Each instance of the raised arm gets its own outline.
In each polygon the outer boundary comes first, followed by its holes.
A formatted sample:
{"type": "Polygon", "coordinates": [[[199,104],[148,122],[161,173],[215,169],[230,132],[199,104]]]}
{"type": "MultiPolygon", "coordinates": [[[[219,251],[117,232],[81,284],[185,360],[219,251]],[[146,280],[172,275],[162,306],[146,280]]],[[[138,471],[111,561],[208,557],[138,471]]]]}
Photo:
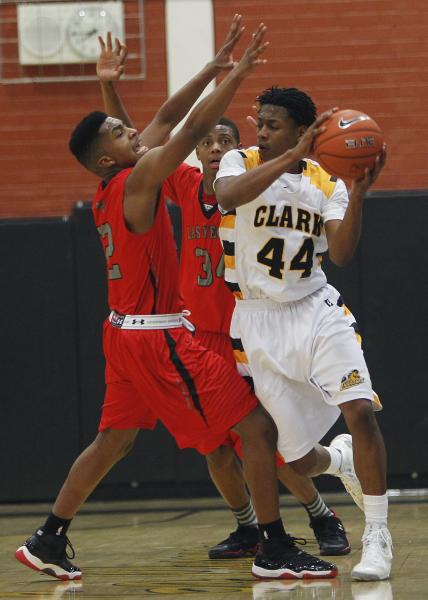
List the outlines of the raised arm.
{"type": "Polygon", "coordinates": [[[267,28],[261,23],[240,61],[216,89],[198,103],[189,116],[182,128],[166,145],[151,150],[140,159],[127,180],[124,208],[125,218],[129,227],[136,232],[145,232],[152,226],[158,191],[164,179],[184,160],[197,144],[211,129],[228,106],[240,84],[249,74],[254,66],[265,62],[260,56],[269,44],[263,40],[267,28]]]}
{"type": "Polygon", "coordinates": [[[366,169],[364,177],[358,180],[353,180],[351,190],[349,201],[343,220],[333,220],[326,222],[325,227],[329,249],[329,258],[339,267],[344,266],[352,259],[360,238],[361,233],[362,215],[364,199],[369,188],[375,181],[380,173],[386,162],[386,145],[384,145],[381,153],[376,159],[375,165],[371,170],[366,169]]]}
{"type": "Polygon", "coordinates": [[[124,73],[126,60],[128,52],[127,48],[116,38],[113,46],[111,32],[107,33],[106,42],[100,35],[98,38],[100,45],[100,54],[96,66],[96,72],[100,83],[104,109],[107,114],[123,121],[123,123],[129,127],[134,127],[133,123],[126,110],[114,86],[114,82],[119,80],[124,73]]]}
{"type": "Polygon", "coordinates": [[[216,180],[215,185],[216,196],[219,204],[224,210],[228,211],[252,201],[265,191],[276,179],[310,153],[315,136],[322,131],[322,123],[330,117],[333,110],[321,114],[302,136],[296,146],[281,155],[262,164],[256,168],[235,176],[227,176],[216,180]]]}
{"type": "MultiPolygon", "coordinates": [[[[214,58],[205,67],[177,92],[165,101],[152,120],[142,132],[140,138],[142,145],[152,148],[164,143],[174,128],[186,115],[209,83],[222,71],[232,69],[234,65],[232,53],[243,32],[241,25],[242,16],[235,13],[228,33],[222,46],[214,58]]],[[[127,125],[132,126],[132,122],[114,86],[114,81],[118,80],[123,72],[127,52],[125,46],[116,39],[113,47],[110,33],[105,43],[100,37],[101,52],[97,67],[97,73],[100,80],[105,110],[110,115],[120,119],[127,125]]]]}

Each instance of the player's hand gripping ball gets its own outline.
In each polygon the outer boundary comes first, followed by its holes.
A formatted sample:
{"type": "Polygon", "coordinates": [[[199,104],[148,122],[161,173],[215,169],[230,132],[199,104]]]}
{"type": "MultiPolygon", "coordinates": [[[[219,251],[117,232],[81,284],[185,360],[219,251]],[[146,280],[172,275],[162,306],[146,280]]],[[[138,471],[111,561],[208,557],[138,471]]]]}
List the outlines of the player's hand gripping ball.
{"type": "Polygon", "coordinates": [[[376,122],[366,114],[355,110],[348,109],[335,112],[323,125],[326,129],[316,137],[314,147],[315,158],[327,172],[343,179],[358,179],[363,177],[366,168],[370,169],[374,166],[376,158],[381,151],[384,140],[382,131],[376,122]]]}

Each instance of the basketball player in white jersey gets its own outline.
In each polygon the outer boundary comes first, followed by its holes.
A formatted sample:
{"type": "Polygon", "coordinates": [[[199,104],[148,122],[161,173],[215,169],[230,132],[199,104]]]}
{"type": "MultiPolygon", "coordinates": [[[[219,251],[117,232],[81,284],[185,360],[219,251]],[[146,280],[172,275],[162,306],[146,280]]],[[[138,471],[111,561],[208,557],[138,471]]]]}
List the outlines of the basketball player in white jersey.
{"type": "MultiPolygon", "coordinates": [[[[312,476],[324,473],[338,476],[366,515],[362,559],[352,570],[353,580],[387,579],[391,573],[392,541],[387,527],[386,454],[383,439],[373,411],[381,407],[372,389],[369,372],[353,326],[354,320],[344,304],[338,291],[327,283],[318,255],[328,250],[333,263],[343,266],[352,258],[360,236],[363,200],[367,190],[377,177],[385,163],[386,153],[384,148],[371,171],[367,170],[363,179],[353,181],[349,198],[344,182],[328,175],[315,161],[305,158],[310,152],[321,120],[316,121],[316,108],[310,97],[297,89],[272,87],[258,98],[257,146],[246,151],[232,150],[223,157],[215,184],[217,199],[224,215],[220,228],[225,257],[225,278],[237,299],[231,327],[231,333],[241,372],[252,375],[257,396],[273,418],[278,428],[278,450],[298,472],[312,476]],[[336,437],[328,449],[317,444],[337,419],[341,411],[351,435],[345,434],[336,437]]],[[[254,573],[261,578],[269,575],[260,565],[254,573]]]]}

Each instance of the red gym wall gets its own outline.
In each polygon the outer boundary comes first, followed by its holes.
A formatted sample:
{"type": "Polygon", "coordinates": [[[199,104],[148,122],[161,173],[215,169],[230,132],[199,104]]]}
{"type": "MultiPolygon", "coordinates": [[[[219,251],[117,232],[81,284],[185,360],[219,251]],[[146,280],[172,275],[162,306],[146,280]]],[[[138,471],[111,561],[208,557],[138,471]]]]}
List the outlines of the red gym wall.
{"type": "MultiPolygon", "coordinates": [[[[60,83],[35,83],[4,85],[0,86],[0,151],[1,176],[0,185],[0,218],[27,216],[59,216],[69,214],[77,201],[91,199],[98,183],[97,178],[85,171],[68,151],[68,140],[70,132],[79,119],[92,110],[103,110],[98,83],[94,81],[60,83]]],[[[167,95],[164,13],[164,0],[144,0],[146,64],[146,80],[125,82],[119,86],[130,112],[136,124],[146,124],[167,95]]],[[[11,38],[10,62],[18,62],[16,43],[16,7],[10,4],[0,7],[0,21],[3,25],[8,19],[11,38]]],[[[125,5],[126,32],[135,34],[135,25],[138,8],[136,0],[126,0],[125,5]]],[[[128,46],[131,53],[137,51],[137,41],[132,39],[128,46]]],[[[15,74],[21,76],[27,74],[23,68],[15,74]]]]}
{"type": "MultiPolygon", "coordinates": [[[[428,6],[424,0],[321,0],[213,0],[217,43],[222,40],[234,11],[244,14],[247,34],[262,20],[268,25],[271,46],[266,54],[269,62],[248,79],[227,114],[241,126],[244,144],[251,144],[254,136],[244,118],[251,110],[254,99],[261,90],[273,84],[298,87],[310,93],[321,110],[334,105],[365,111],[378,121],[385,132],[389,150],[388,164],[376,185],[376,189],[428,189],[428,126],[426,117],[428,80],[428,6]]],[[[67,142],[70,130],[82,115],[101,106],[98,84],[93,82],[7,84],[0,87],[0,154],[1,172],[0,195],[0,218],[26,216],[55,216],[69,214],[75,201],[91,199],[97,179],[85,172],[68,153],[67,142]]],[[[144,0],[146,63],[146,80],[123,82],[120,88],[136,124],[145,124],[166,96],[167,88],[163,0],[144,0]]],[[[2,60],[12,68],[17,63],[15,5],[9,4],[1,6],[2,36],[9,35],[2,60]]],[[[136,10],[136,0],[126,0],[127,27],[136,10]]]]}
{"type": "MultiPolygon", "coordinates": [[[[252,100],[262,88],[275,84],[297,87],[309,93],[321,111],[336,105],[342,108],[352,108],[367,112],[379,123],[384,131],[389,150],[388,163],[376,185],[376,189],[415,189],[428,188],[428,121],[426,117],[428,106],[427,94],[428,90],[428,5],[426,0],[312,0],[268,0],[262,2],[247,0],[234,0],[233,9],[245,15],[248,30],[261,20],[269,26],[270,47],[266,53],[269,63],[246,83],[244,92],[240,92],[230,111],[230,116],[240,122],[252,100]]],[[[221,40],[229,17],[231,3],[227,0],[214,0],[216,19],[217,42],[221,40]]]]}

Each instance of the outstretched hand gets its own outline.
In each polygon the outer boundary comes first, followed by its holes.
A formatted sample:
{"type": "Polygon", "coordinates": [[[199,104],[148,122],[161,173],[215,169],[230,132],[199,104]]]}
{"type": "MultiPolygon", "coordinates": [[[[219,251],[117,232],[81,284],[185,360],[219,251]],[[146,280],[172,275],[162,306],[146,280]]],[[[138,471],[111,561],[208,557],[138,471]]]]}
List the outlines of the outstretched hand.
{"type": "Polygon", "coordinates": [[[238,14],[235,14],[232,21],[229,31],[222,46],[214,58],[213,61],[214,66],[220,69],[229,70],[233,68],[236,63],[234,62],[232,52],[242,35],[245,28],[241,26],[242,15],[238,14]]]}
{"type": "Polygon", "coordinates": [[[96,66],[96,72],[100,81],[118,81],[124,72],[124,66],[128,52],[126,46],[120,42],[118,38],[115,38],[114,47],[113,45],[111,32],[107,32],[106,43],[100,35],[98,38],[101,50],[96,66]]]}
{"type": "Polygon", "coordinates": [[[235,68],[245,76],[253,67],[261,64],[265,64],[268,60],[260,58],[260,57],[269,45],[269,42],[264,42],[264,37],[268,28],[262,23],[260,23],[256,31],[252,34],[252,38],[241,59],[235,68]]]}
{"type": "Polygon", "coordinates": [[[364,196],[368,189],[375,181],[379,175],[381,171],[385,165],[387,156],[386,143],[384,143],[381,151],[376,158],[374,166],[370,169],[366,168],[363,177],[359,179],[355,179],[352,181],[351,192],[352,196],[359,195],[364,196]]]}

